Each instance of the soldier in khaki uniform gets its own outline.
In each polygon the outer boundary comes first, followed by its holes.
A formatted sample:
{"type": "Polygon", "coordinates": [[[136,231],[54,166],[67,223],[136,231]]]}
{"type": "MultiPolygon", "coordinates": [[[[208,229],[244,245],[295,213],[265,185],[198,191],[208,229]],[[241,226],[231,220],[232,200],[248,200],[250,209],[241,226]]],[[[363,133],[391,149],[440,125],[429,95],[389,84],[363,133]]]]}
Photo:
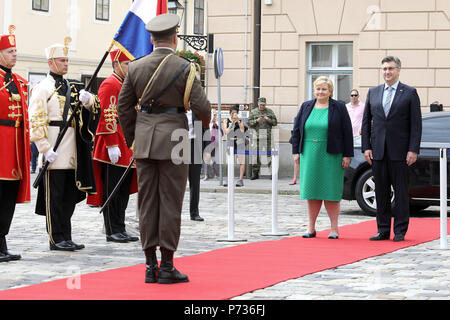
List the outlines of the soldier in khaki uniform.
{"type": "Polygon", "coordinates": [[[128,146],[132,146],[133,142],[138,178],[138,206],[141,241],[146,258],[146,282],[172,283],[188,281],[188,277],[175,269],[173,265],[173,257],[178,245],[180,234],[182,205],[187,181],[190,146],[188,135],[188,122],[185,112],[190,108],[204,127],[208,127],[210,119],[210,104],[196,75],[195,66],[184,59],[173,54],[178,42],[176,31],[179,21],[178,16],[173,14],[163,14],[155,17],[145,27],[151,34],[151,39],[155,50],[149,55],[129,63],[129,70],[120,93],[117,107],[119,118],[128,146]],[[183,144],[183,157],[186,161],[175,157],[180,153],[176,151],[180,144],[179,137],[180,130],[183,144]],[[161,263],[159,269],[156,254],[157,245],[161,249],[161,263]]]}
{"type": "Polygon", "coordinates": [[[71,39],[67,37],[64,45],[56,43],[45,49],[50,71],[48,75],[33,88],[30,100],[29,114],[30,118],[30,139],[35,142],[40,154],[38,166],[42,167],[44,159],[50,163],[49,167],[39,185],[36,206],[36,214],[46,215],[46,225],[50,240],[50,250],[72,251],[82,249],[85,245],[73,243],[71,229],[71,220],[76,204],[86,198],[86,193],[95,194],[96,189],[91,160],[92,143],[100,111],[100,105],[97,97],[84,90],[84,85],[76,80],[69,80],[62,78],[68,71],[68,45],[71,39]],[[81,104],[66,132],[56,152],[54,146],[60,132],[73,111],[81,104]]]}
{"type": "MultiPolygon", "coordinates": [[[[274,128],[277,124],[277,119],[273,111],[266,107],[266,98],[261,96],[258,100],[258,108],[251,110],[248,120],[248,124],[250,128],[256,130],[257,141],[257,146],[256,148],[258,152],[263,151],[271,151],[272,146],[271,131],[273,126],[274,128]]],[[[259,179],[259,174],[261,163],[261,157],[259,154],[257,157],[257,164],[252,165],[252,175],[251,180],[259,179]]],[[[268,165],[271,166],[271,157],[267,155],[268,159],[268,165]]]]}

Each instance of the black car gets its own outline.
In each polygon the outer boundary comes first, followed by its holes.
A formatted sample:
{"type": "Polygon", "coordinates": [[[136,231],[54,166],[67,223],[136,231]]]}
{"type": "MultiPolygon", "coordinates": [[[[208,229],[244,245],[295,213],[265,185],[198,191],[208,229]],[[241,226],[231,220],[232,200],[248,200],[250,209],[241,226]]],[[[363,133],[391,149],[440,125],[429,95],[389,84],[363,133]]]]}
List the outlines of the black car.
{"type": "MultiPolygon", "coordinates": [[[[439,205],[440,197],[440,177],[439,150],[431,150],[421,149],[416,163],[409,167],[409,187],[410,207],[411,211],[419,211],[424,209],[431,205],[439,205]]],[[[366,161],[361,150],[361,138],[357,137],[354,142],[355,154],[349,167],[345,170],[344,183],[343,199],[348,200],[357,200],[358,204],[362,210],[371,215],[376,215],[375,187],[371,167],[366,161]]],[[[450,143],[450,112],[432,112],[423,114],[422,119],[423,123],[422,136],[422,142],[441,142],[450,143]]],[[[450,157],[448,157],[447,168],[447,181],[450,182],[450,157]]],[[[393,190],[391,200],[393,206],[395,199],[393,190]]],[[[450,196],[450,190],[448,187],[447,191],[450,196]]],[[[450,155],[450,150],[447,150],[447,154],[450,155]]]]}

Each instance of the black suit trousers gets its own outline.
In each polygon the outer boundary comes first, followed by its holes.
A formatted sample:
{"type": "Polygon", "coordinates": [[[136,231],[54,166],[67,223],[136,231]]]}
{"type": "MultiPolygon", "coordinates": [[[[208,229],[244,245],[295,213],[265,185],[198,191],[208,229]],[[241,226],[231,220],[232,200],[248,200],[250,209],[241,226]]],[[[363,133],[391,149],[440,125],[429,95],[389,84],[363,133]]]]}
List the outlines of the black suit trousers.
{"type": "Polygon", "coordinates": [[[0,180],[0,238],[5,237],[9,232],[15,209],[17,195],[19,190],[20,182],[19,180],[14,181],[4,180],[0,180]]]}
{"type": "Polygon", "coordinates": [[[196,148],[194,147],[195,141],[194,139],[191,139],[191,162],[189,165],[189,173],[188,177],[190,193],[190,215],[195,216],[199,215],[199,209],[198,209],[200,197],[200,179],[201,173],[202,163],[197,163],[194,161],[199,159],[195,157],[195,152],[196,148]]]}
{"type": "MultiPolygon", "coordinates": [[[[82,194],[76,186],[75,170],[71,169],[62,169],[60,170],[47,170],[44,177],[44,189],[40,190],[45,200],[46,227],[52,244],[67,240],[72,240],[72,230],[71,219],[75,209],[76,204],[79,200],[82,194]]],[[[37,200],[36,208],[36,212],[38,212],[39,202],[37,200]]]]}
{"type": "Polygon", "coordinates": [[[391,229],[391,218],[394,217],[394,234],[398,234],[405,235],[407,231],[409,223],[409,208],[408,185],[408,167],[406,163],[406,159],[403,161],[392,161],[386,154],[382,160],[373,160],[372,172],[374,176],[375,184],[377,208],[377,224],[379,233],[389,234],[391,229]],[[393,212],[391,212],[391,185],[395,195],[393,212]]]}
{"type": "MultiPolygon", "coordinates": [[[[120,186],[118,191],[103,212],[105,231],[107,235],[124,232],[126,231],[125,226],[125,214],[129,199],[130,186],[132,181],[133,173],[135,169],[131,169],[120,186]]],[[[104,204],[116,186],[126,169],[126,168],[106,163],[102,163],[103,191],[103,202],[104,204]]]]}

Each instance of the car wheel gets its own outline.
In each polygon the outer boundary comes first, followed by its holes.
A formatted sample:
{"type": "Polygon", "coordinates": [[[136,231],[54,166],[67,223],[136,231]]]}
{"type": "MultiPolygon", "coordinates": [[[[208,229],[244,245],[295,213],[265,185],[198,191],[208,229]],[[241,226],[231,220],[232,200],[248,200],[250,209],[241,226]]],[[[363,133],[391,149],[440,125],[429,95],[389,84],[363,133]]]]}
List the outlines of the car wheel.
{"type": "MultiPolygon", "coordinates": [[[[372,216],[375,216],[377,211],[377,207],[375,193],[375,184],[371,169],[370,169],[361,174],[357,181],[355,188],[355,197],[359,206],[363,211],[372,216]]],[[[394,193],[391,187],[392,196],[391,197],[391,206],[393,206],[394,197],[394,193]]]]}
{"type": "Polygon", "coordinates": [[[416,213],[421,211],[429,207],[429,205],[421,204],[410,204],[410,212],[412,213],[416,213]]]}

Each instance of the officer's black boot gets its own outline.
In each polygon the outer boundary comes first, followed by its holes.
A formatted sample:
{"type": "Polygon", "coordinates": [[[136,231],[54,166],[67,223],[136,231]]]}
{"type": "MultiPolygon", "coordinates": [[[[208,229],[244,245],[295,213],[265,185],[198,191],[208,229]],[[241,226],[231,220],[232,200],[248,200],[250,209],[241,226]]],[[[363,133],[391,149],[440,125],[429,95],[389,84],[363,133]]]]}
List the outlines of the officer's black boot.
{"type": "Polygon", "coordinates": [[[0,250],[1,254],[0,257],[2,257],[6,259],[8,259],[8,261],[16,260],[20,260],[21,258],[22,257],[18,254],[13,254],[9,252],[7,246],[6,239],[5,237],[1,237],[0,240],[0,250]],[[6,257],[3,257],[4,256],[6,257]]]}
{"type": "Polygon", "coordinates": [[[9,256],[7,254],[6,240],[5,237],[0,237],[0,262],[7,262],[11,260],[9,256]]]}
{"type": "Polygon", "coordinates": [[[160,248],[161,252],[161,262],[158,283],[163,284],[170,284],[174,283],[187,282],[189,281],[188,276],[179,272],[173,265],[173,259],[174,251],[163,248],[160,248]]]}
{"type": "Polygon", "coordinates": [[[145,283],[156,283],[158,280],[159,269],[158,266],[158,262],[156,254],[156,246],[152,247],[151,247],[144,250],[146,258],[146,268],[145,279],[145,283]]]}

